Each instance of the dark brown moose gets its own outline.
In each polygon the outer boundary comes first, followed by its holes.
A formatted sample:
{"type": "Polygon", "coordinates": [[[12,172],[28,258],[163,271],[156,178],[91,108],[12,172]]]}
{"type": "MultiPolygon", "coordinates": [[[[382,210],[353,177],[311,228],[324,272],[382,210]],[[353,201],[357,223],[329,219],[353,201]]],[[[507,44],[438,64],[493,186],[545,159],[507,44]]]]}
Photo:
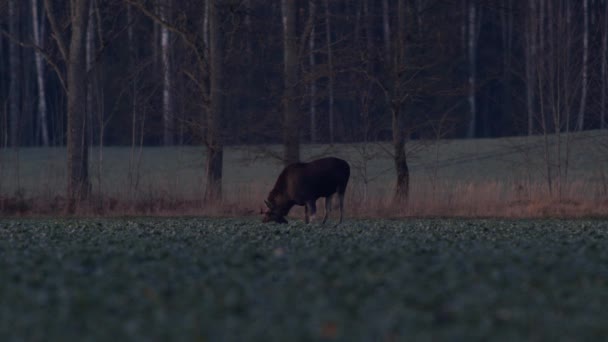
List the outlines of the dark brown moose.
{"type": "Polygon", "coordinates": [[[316,212],[316,200],[321,197],[325,197],[325,211],[322,223],[326,222],[331,206],[331,198],[334,193],[338,193],[340,214],[339,225],[343,218],[343,207],[345,190],[350,176],[350,166],[346,161],[332,157],[319,159],[308,163],[296,163],[286,166],[279,176],[265,203],[268,209],[264,214],[263,222],[270,222],[287,223],[285,217],[294,205],[305,205],[305,223],[313,222],[316,212]]]}

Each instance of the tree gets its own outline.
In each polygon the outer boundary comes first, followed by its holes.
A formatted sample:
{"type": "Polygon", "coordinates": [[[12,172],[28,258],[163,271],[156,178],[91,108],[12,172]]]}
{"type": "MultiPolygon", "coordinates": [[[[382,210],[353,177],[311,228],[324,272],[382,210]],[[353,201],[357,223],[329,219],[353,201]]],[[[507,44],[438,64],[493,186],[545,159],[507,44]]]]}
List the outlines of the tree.
{"type": "Polygon", "coordinates": [[[468,124],[467,133],[467,138],[473,138],[476,136],[477,116],[476,102],[477,64],[477,53],[478,25],[478,18],[476,0],[469,0],[468,15],[468,49],[469,71],[469,92],[468,97],[470,113],[468,124]]]}
{"type": "MultiPolygon", "coordinates": [[[[166,25],[161,25],[161,48],[163,75],[163,141],[165,146],[173,145],[174,141],[173,109],[172,68],[171,58],[170,33],[166,25]]],[[[160,19],[167,21],[171,7],[171,0],[162,0],[159,6],[160,19]]]]}
{"type": "MultiPolygon", "coordinates": [[[[222,195],[223,136],[225,113],[225,98],[226,90],[224,78],[225,49],[227,39],[224,35],[227,28],[222,26],[222,19],[226,13],[225,8],[231,8],[231,3],[219,0],[208,0],[199,8],[201,15],[191,19],[200,18],[203,24],[192,25],[198,29],[193,30],[182,22],[178,21],[173,22],[168,16],[164,18],[149,9],[141,2],[137,0],[125,0],[162,27],[178,35],[195,58],[195,73],[184,71],[199,91],[198,107],[202,109],[200,115],[204,137],[206,148],[206,165],[205,169],[206,181],[206,187],[204,197],[205,202],[213,202],[221,199],[222,195]]],[[[181,14],[172,14],[184,18],[188,17],[186,9],[181,14]]]]}
{"type": "Polygon", "coordinates": [[[543,136],[543,169],[548,191],[560,198],[567,183],[572,134],[572,124],[577,118],[573,116],[576,111],[576,104],[580,105],[577,88],[581,83],[576,81],[583,79],[581,64],[581,60],[576,58],[577,55],[572,48],[579,37],[579,33],[575,24],[571,21],[573,9],[571,2],[567,1],[551,1],[539,0],[535,10],[528,13],[532,27],[532,34],[536,35],[537,48],[531,69],[536,72],[533,78],[536,95],[533,109],[540,127],[540,132],[543,136]]]}
{"type": "Polygon", "coordinates": [[[513,69],[512,71],[513,52],[513,20],[514,16],[513,9],[513,0],[506,0],[505,7],[501,12],[502,39],[503,61],[503,71],[502,75],[503,89],[503,93],[502,97],[503,101],[503,113],[510,116],[513,110],[512,101],[512,77],[513,69]]]}
{"type": "Polygon", "coordinates": [[[382,85],[386,101],[386,108],[390,115],[391,119],[393,152],[392,154],[397,178],[395,187],[394,204],[406,203],[409,195],[409,181],[410,177],[405,148],[406,137],[405,132],[405,104],[409,97],[408,84],[411,76],[408,72],[409,67],[406,58],[406,6],[403,1],[398,1],[397,10],[396,27],[392,33],[390,22],[390,6],[388,0],[384,0],[382,9],[384,50],[384,81],[382,85]]]}
{"type": "MultiPolygon", "coordinates": [[[[10,74],[9,97],[9,143],[11,147],[17,147],[19,144],[19,140],[21,113],[20,103],[21,101],[21,78],[20,71],[21,67],[20,58],[20,46],[16,44],[10,44],[9,49],[9,66],[10,74]]],[[[20,41],[19,26],[19,9],[18,4],[22,2],[15,0],[8,0],[8,20],[9,34],[16,39],[20,41]]]]}
{"type": "Polygon", "coordinates": [[[588,67],[589,36],[589,25],[588,0],[583,0],[583,42],[581,80],[581,93],[580,106],[578,115],[577,126],[577,130],[580,131],[584,129],[585,112],[587,100],[588,67]]]}
{"type": "MultiPolygon", "coordinates": [[[[50,141],[49,136],[47,118],[47,114],[45,78],[45,70],[43,62],[43,54],[39,51],[35,51],[35,60],[37,79],[38,100],[37,113],[38,125],[43,147],[44,146],[49,146],[50,141]]],[[[45,21],[43,17],[41,19],[38,13],[38,0],[31,0],[32,20],[32,28],[34,41],[34,45],[44,48],[42,38],[45,32],[45,21]]]]}
{"type": "Polygon", "coordinates": [[[89,0],[71,0],[70,15],[71,32],[68,45],[61,27],[58,23],[52,0],[44,0],[46,11],[56,44],[67,71],[64,84],[67,95],[67,186],[68,212],[74,212],[80,201],[87,199],[90,191],[90,186],[88,168],[88,144],[86,124],[86,91],[87,87],[86,50],[86,36],[89,14],[89,0]]]}
{"type": "Polygon", "coordinates": [[[329,134],[329,138],[330,144],[334,144],[334,81],[335,77],[334,74],[333,55],[331,25],[331,21],[329,4],[329,0],[324,0],[325,16],[325,20],[327,52],[327,62],[329,78],[328,81],[328,106],[329,134]]]}
{"type": "MultiPolygon", "coordinates": [[[[313,74],[315,70],[316,61],[315,56],[315,27],[312,23],[310,38],[309,36],[309,66],[311,75],[310,86],[310,98],[309,102],[310,112],[310,139],[311,143],[317,143],[317,130],[316,107],[316,79],[313,74]]],[[[316,7],[314,1],[314,0],[309,0],[309,22],[314,22],[315,12],[316,7]]]]}
{"type": "Polygon", "coordinates": [[[606,128],[606,108],[608,85],[607,87],[608,79],[608,3],[606,3],[604,9],[605,7],[603,22],[602,38],[601,47],[601,79],[600,122],[600,128],[602,129],[606,128]]]}
{"type": "Polygon", "coordinates": [[[534,128],[535,108],[534,108],[536,84],[536,77],[535,66],[537,55],[538,27],[536,12],[537,5],[536,1],[529,1],[528,6],[526,19],[525,42],[525,69],[526,91],[527,128],[527,134],[531,136],[534,132],[534,128]]]}
{"type": "Polygon", "coordinates": [[[283,60],[284,64],[283,77],[283,100],[284,119],[283,132],[284,154],[283,160],[286,165],[300,161],[300,144],[299,121],[296,94],[297,73],[298,67],[296,37],[296,11],[295,0],[281,0],[283,32],[283,60]]]}
{"type": "Polygon", "coordinates": [[[220,25],[219,4],[221,0],[210,0],[209,7],[209,57],[211,67],[209,71],[210,85],[210,107],[207,113],[207,161],[206,176],[207,184],[205,194],[205,201],[214,201],[221,198],[222,184],[223,142],[221,131],[223,126],[222,123],[225,91],[223,82],[224,78],[223,67],[223,31],[220,25]]]}

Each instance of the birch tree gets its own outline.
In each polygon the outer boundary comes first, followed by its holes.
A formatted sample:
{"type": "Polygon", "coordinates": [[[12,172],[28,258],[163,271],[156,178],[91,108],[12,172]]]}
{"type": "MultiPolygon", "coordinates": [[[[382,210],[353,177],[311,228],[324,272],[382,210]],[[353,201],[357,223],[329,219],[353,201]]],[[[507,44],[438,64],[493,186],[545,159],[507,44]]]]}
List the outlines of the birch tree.
{"type": "MultiPolygon", "coordinates": [[[[163,74],[163,122],[163,141],[165,146],[173,145],[174,141],[174,134],[172,106],[173,99],[172,88],[172,71],[170,53],[171,49],[170,44],[170,33],[166,25],[161,25],[161,31],[160,38],[163,74]]],[[[163,21],[167,21],[168,13],[170,10],[171,0],[162,0],[159,10],[160,16],[163,21]]]]}
{"type": "Polygon", "coordinates": [[[281,6],[283,33],[283,61],[284,65],[283,72],[283,97],[284,123],[283,132],[284,154],[283,160],[286,165],[300,161],[300,139],[298,113],[296,94],[297,73],[298,67],[296,37],[296,7],[295,0],[281,0],[281,6]]]}
{"type": "Polygon", "coordinates": [[[473,138],[476,136],[477,115],[476,103],[477,61],[477,25],[478,17],[476,2],[475,0],[470,0],[468,10],[468,61],[469,73],[468,82],[469,92],[468,96],[469,108],[469,117],[467,129],[467,138],[473,138]]]}
{"type": "MultiPolygon", "coordinates": [[[[49,137],[47,117],[46,89],[45,84],[45,71],[43,57],[41,52],[37,50],[34,50],[35,56],[36,74],[38,98],[37,109],[37,119],[40,137],[43,146],[49,146],[50,141],[49,137]]],[[[44,50],[44,47],[42,37],[45,37],[45,20],[39,16],[38,0],[31,0],[32,22],[32,29],[34,44],[44,50]]]]}
{"type": "MultiPolygon", "coordinates": [[[[19,144],[19,124],[21,117],[21,110],[20,106],[21,100],[21,78],[20,71],[21,67],[20,58],[20,46],[16,44],[9,44],[9,97],[8,101],[9,107],[9,128],[8,132],[10,147],[17,147],[19,144]]],[[[19,27],[19,11],[18,0],[8,0],[8,26],[9,34],[17,40],[20,40],[19,27]]]]}

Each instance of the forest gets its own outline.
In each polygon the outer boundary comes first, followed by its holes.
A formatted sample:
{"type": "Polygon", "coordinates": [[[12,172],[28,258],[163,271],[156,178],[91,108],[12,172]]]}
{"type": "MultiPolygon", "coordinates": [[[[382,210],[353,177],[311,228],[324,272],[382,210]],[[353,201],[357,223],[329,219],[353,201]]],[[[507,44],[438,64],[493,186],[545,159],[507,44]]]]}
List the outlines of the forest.
{"type": "Polygon", "coordinates": [[[300,160],[301,144],[328,144],[389,141],[397,177],[395,198],[407,198],[409,179],[406,143],[417,140],[459,138],[465,139],[557,134],[605,128],[608,79],[608,1],[602,0],[330,0],[71,0],[0,0],[0,144],[3,148],[36,147],[65,147],[67,156],[67,195],[72,207],[89,193],[89,148],[96,146],[203,146],[206,154],[206,200],[221,197],[223,148],[227,146],[281,144],[284,151],[277,157],[287,164],[300,160]]]}

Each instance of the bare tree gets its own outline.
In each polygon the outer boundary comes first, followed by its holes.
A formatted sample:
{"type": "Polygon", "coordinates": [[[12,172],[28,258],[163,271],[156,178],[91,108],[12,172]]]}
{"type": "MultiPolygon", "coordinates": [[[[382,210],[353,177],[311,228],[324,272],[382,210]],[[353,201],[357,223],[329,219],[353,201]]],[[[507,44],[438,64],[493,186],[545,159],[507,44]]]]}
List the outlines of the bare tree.
{"type": "Polygon", "coordinates": [[[589,23],[588,0],[583,0],[583,51],[581,74],[582,75],[580,107],[579,109],[577,123],[577,130],[580,131],[584,129],[585,109],[586,109],[587,97],[588,71],[588,62],[589,40],[589,23]]]}
{"type": "Polygon", "coordinates": [[[568,182],[568,175],[572,135],[571,130],[572,115],[575,111],[576,104],[580,104],[577,89],[571,85],[581,85],[581,62],[572,50],[572,46],[579,33],[571,19],[572,13],[572,4],[568,1],[561,1],[557,2],[540,0],[535,12],[529,12],[535,33],[539,39],[535,58],[532,68],[535,72],[534,79],[537,97],[535,110],[543,138],[543,163],[544,175],[548,191],[560,199],[568,182]]]}
{"type": "Polygon", "coordinates": [[[324,0],[325,14],[326,37],[327,51],[327,61],[329,78],[328,87],[328,112],[329,128],[330,144],[334,143],[334,98],[334,73],[332,44],[331,33],[331,21],[329,4],[329,0],[324,0]]]}
{"type": "Polygon", "coordinates": [[[66,66],[67,74],[65,85],[67,94],[67,179],[68,212],[73,212],[76,208],[78,202],[87,198],[89,194],[90,188],[88,169],[88,140],[86,136],[86,90],[87,86],[86,65],[86,36],[89,14],[89,0],[71,0],[70,15],[71,33],[68,45],[61,27],[58,23],[52,0],[45,0],[46,13],[53,32],[53,36],[66,66]]]}
{"type": "Polygon", "coordinates": [[[205,143],[207,148],[205,173],[206,177],[206,185],[204,200],[210,202],[220,200],[222,195],[223,133],[225,114],[225,97],[226,91],[224,81],[224,62],[227,39],[224,32],[226,28],[222,26],[223,18],[225,14],[223,10],[231,5],[221,0],[208,0],[203,4],[201,15],[202,23],[195,32],[187,26],[181,26],[182,22],[172,22],[169,17],[164,19],[145,6],[143,2],[136,0],[124,0],[138,9],[156,23],[179,36],[189,50],[193,53],[196,63],[196,75],[185,70],[186,75],[195,85],[200,92],[200,101],[202,124],[199,128],[204,131],[205,143]]]}
{"type": "Polygon", "coordinates": [[[210,109],[207,113],[207,147],[208,151],[207,162],[206,177],[207,183],[205,195],[206,201],[214,201],[221,198],[222,184],[223,142],[221,134],[225,91],[223,81],[224,77],[223,70],[223,45],[222,31],[220,24],[220,15],[218,12],[220,0],[210,0],[209,5],[209,57],[211,67],[209,71],[210,85],[210,109]]]}
{"type": "MultiPolygon", "coordinates": [[[[15,147],[19,146],[19,140],[21,112],[20,104],[21,100],[21,78],[20,71],[21,67],[20,58],[20,46],[16,44],[10,44],[9,49],[9,76],[10,80],[9,91],[9,135],[10,146],[15,147]]],[[[19,9],[18,4],[22,1],[12,0],[8,0],[8,24],[9,34],[16,39],[20,41],[19,26],[19,9]]]]}
{"type": "Polygon", "coordinates": [[[477,57],[478,23],[479,19],[477,17],[479,16],[477,7],[476,0],[469,0],[468,15],[468,49],[469,71],[469,76],[468,80],[469,86],[469,91],[468,98],[470,110],[467,131],[467,138],[473,138],[476,136],[477,114],[476,102],[477,64],[477,57]]]}
{"type": "Polygon", "coordinates": [[[603,20],[603,27],[601,49],[601,81],[600,124],[600,128],[605,130],[606,126],[606,106],[608,86],[607,87],[608,79],[608,2],[604,6],[605,10],[603,20]]]}
{"type": "Polygon", "coordinates": [[[531,136],[534,132],[534,123],[535,111],[534,107],[536,83],[535,77],[536,73],[534,70],[537,56],[538,24],[536,15],[537,1],[528,1],[528,14],[526,17],[525,44],[525,67],[526,89],[527,128],[527,134],[531,136]]]}
{"type": "Polygon", "coordinates": [[[86,56],[86,38],[89,15],[89,0],[72,0],[70,5],[59,10],[53,7],[55,3],[51,0],[44,0],[44,7],[51,29],[51,35],[55,43],[55,48],[58,53],[58,58],[50,54],[49,51],[33,43],[25,43],[17,37],[9,32],[2,31],[3,35],[8,36],[14,45],[18,45],[33,48],[42,55],[55,72],[59,82],[66,94],[67,100],[67,183],[66,196],[68,201],[67,212],[74,212],[78,204],[83,200],[87,199],[90,191],[90,185],[88,171],[88,144],[86,124],[87,63],[86,56]],[[66,38],[66,27],[65,22],[69,23],[68,35],[66,38]]]}
{"type": "Polygon", "coordinates": [[[406,57],[406,4],[400,0],[397,5],[397,16],[395,29],[392,33],[390,27],[389,5],[387,1],[383,6],[383,18],[385,53],[385,82],[383,88],[385,95],[388,109],[392,119],[392,130],[393,158],[397,177],[394,196],[394,202],[398,204],[407,201],[409,194],[409,183],[410,177],[405,148],[406,139],[405,128],[405,104],[409,96],[408,85],[410,78],[406,57]]]}
{"type": "MultiPolygon", "coordinates": [[[[139,84],[139,76],[136,70],[137,52],[137,47],[133,28],[134,18],[133,7],[127,3],[127,33],[129,48],[129,60],[130,68],[133,73],[131,77],[131,144],[129,163],[128,175],[130,199],[133,200],[134,196],[139,184],[139,162],[140,158],[136,158],[136,146],[140,143],[139,156],[141,156],[143,137],[143,133],[138,137],[139,132],[138,127],[140,107],[138,86],[139,84]]],[[[143,120],[141,120],[141,129],[143,132],[143,120]]]]}
{"type": "MultiPolygon", "coordinates": [[[[316,107],[316,80],[314,76],[310,79],[310,104],[309,102],[310,110],[310,139],[312,143],[317,143],[317,130],[316,107]]],[[[309,39],[309,65],[311,76],[314,72],[316,63],[315,54],[315,28],[314,23],[311,28],[311,33],[309,39]]],[[[313,22],[315,16],[316,8],[314,0],[309,0],[309,21],[313,22]]]]}
{"type": "Polygon", "coordinates": [[[389,0],[382,0],[382,21],[384,48],[384,52],[385,56],[389,56],[391,50],[390,46],[391,41],[390,20],[389,11],[390,13],[389,4],[389,0]]]}
{"type": "MultiPolygon", "coordinates": [[[[172,89],[172,70],[170,53],[171,49],[170,44],[170,32],[166,25],[161,25],[161,49],[163,72],[163,141],[165,146],[173,145],[174,141],[173,134],[174,136],[172,104],[173,100],[172,89]]],[[[162,0],[159,7],[160,18],[167,22],[168,14],[171,8],[171,0],[162,0]]]]}
{"type": "Polygon", "coordinates": [[[512,87],[511,83],[512,75],[512,66],[513,60],[512,56],[513,46],[513,27],[514,15],[513,11],[514,9],[512,0],[505,0],[505,7],[501,12],[502,39],[503,57],[503,69],[502,82],[504,83],[503,90],[503,113],[510,116],[513,110],[512,101],[512,87]]]}
{"type": "Polygon", "coordinates": [[[296,94],[297,73],[298,69],[296,35],[296,9],[295,0],[281,0],[282,18],[283,29],[284,75],[283,105],[284,113],[283,141],[285,150],[283,160],[286,165],[300,161],[300,145],[299,122],[296,94]]]}
{"type": "MultiPolygon", "coordinates": [[[[46,90],[45,83],[45,71],[42,53],[39,51],[35,51],[35,62],[36,68],[38,97],[37,116],[39,130],[43,146],[49,146],[49,138],[47,118],[46,90]]],[[[34,44],[44,49],[42,37],[45,35],[45,22],[44,17],[40,18],[38,11],[38,0],[31,0],[32,20],[32,27],[34,42],[34,44]]]]}

